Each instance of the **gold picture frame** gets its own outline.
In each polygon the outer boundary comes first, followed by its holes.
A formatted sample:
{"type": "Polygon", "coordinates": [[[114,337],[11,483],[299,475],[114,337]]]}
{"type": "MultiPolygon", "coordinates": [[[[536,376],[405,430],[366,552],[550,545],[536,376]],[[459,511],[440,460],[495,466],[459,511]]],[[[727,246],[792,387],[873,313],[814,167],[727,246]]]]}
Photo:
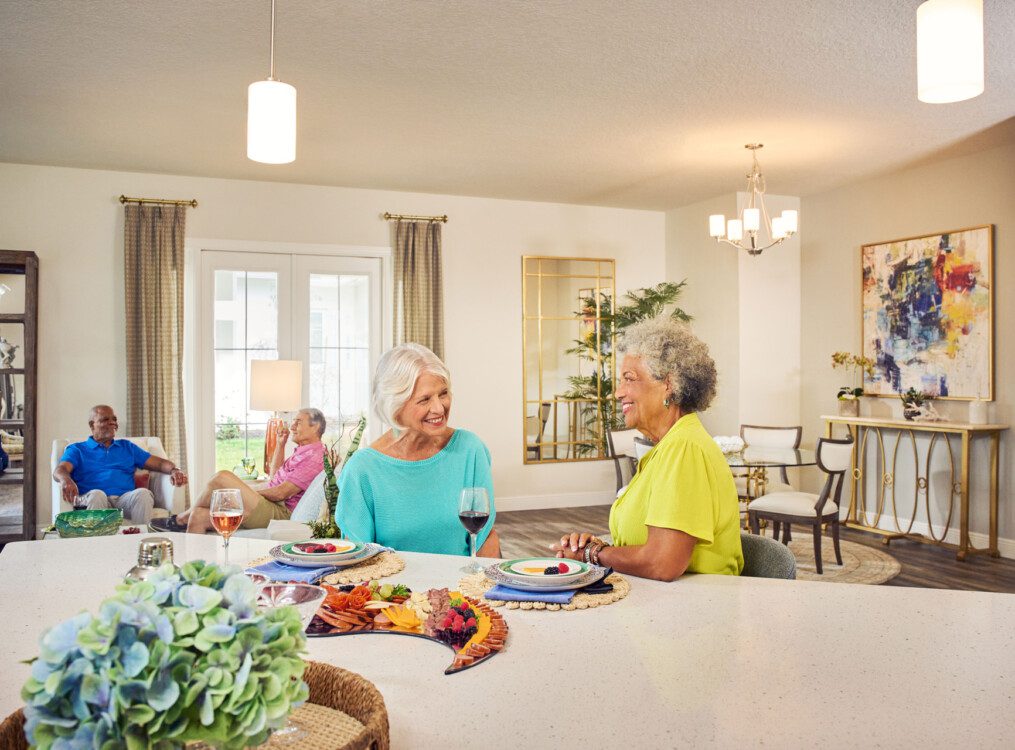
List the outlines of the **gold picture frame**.
{"type": "Polygon", "coordinates": [[[860,255],[861,285],[861,353],[876,362],[873,375],[864,374],[865,395],[895,397],[910,388],[944,400],[994,400],[994,357],[993,224],[989,224],[862,245],[860,255]]]}

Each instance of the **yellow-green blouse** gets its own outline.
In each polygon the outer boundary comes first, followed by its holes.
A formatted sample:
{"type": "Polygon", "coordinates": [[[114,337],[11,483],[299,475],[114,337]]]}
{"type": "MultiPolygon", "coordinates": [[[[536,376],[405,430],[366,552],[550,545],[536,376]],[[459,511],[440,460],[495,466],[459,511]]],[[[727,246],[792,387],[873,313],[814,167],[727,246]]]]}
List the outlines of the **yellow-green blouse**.
{"type": "Polygon", "coordinates": [[[738,495],[731,471],[720,449],[705,429],[694,412],[681,417],[667,433],[639,462],[638,469],[628,486],[611,508],[610,530],[616,546],[642,545],[647,542],[648,526],[680,530],[698,539],[686,572],[739,575],[744,565],[740,539],[738,495]]]}

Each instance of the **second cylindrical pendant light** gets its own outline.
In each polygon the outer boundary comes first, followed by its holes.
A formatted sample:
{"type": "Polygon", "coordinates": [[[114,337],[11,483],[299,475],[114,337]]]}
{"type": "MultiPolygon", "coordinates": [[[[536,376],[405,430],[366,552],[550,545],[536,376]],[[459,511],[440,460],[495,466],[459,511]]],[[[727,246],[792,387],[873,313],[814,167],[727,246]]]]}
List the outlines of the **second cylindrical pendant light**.
{"type": "Polygon", "coordinates": [[[274,79],[274,67],[275,0],[271,1],[270,60],[269,76],[266,80],[254,82],[248,88],[247,158],[261,163],[280,164],[294,162],[296,155],[296,111],[297,93],[295,87],[274,79]]]}

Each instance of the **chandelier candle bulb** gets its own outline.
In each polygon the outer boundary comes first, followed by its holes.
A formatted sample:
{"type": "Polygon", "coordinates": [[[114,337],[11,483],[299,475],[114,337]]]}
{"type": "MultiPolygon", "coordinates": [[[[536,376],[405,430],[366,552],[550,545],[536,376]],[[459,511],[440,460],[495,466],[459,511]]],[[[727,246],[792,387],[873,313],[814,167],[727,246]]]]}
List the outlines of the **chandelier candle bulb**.
{"type": "Polygon", "coordinates": [[[725,216],[721,214],[710,215],[709,220],[710,236],[714,238],[722,238],[725,234],[725,216]]]}
{"type": "Polygon", "coordinates": [[[732,219],[727,222],[727,235],[728,239],[734,242],[740,242],[743,238],[743,226],[741,220],[732,219]]]}
{"type": "Polygon", "coordinates": [[[785,221],[782,216],[772,217],[771,223],[772,231],[772,239],[781,239],[786,237],[787,233],[785,227],[785,221]]]}
{"type": "Polygon", "coordinates": [[[760,210],[757,208],[745,208],[743,214],[743,229],[748,232],[757,232],[760,228],[760,210]]]}

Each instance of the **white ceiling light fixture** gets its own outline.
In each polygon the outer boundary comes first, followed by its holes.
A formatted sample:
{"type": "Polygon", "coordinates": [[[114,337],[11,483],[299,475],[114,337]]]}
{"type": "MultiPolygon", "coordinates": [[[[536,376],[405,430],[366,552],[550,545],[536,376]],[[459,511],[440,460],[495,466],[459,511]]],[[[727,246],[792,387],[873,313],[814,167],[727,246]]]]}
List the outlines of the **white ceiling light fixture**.
{"type": "Polygon", "coordinates": [[[254,82],[248,88],[247,149],[247,157],[254,161],[271,164],[283,164],[295,161],[296,153],[296,105],[297,93],[295,87],[274,79],[275,0],[271,1],[270,60],[269,76],[266,80],[254,82]]]}
{"type": "Polygon", "coordinates": [[[983,6],[982,0],[927,0],[917,8],[917,32],[918,100],[928,103],[952,103],[976,97],[984,91],[984,61],[983,6]]]}
{"type": "Polygon", "coordinates": [[[719,242],[724,242],[745,251],[751,255],[759,255],[765,250],[781,243],[796,233],[798,226],[798,210],[784,210],[781,215],[770,219],[764,203],[765,183],[757,157],[757,152],[764,144],[746,144],[745,148],[751,150],[753,159],[752,172],[748,175],[747,202],[738,219],[731,219],[727,222],[723,214],[709,215],[709,234],[719,242]],[[761,238],[762,228],[768,234],[767,245],[761,238]]]}

